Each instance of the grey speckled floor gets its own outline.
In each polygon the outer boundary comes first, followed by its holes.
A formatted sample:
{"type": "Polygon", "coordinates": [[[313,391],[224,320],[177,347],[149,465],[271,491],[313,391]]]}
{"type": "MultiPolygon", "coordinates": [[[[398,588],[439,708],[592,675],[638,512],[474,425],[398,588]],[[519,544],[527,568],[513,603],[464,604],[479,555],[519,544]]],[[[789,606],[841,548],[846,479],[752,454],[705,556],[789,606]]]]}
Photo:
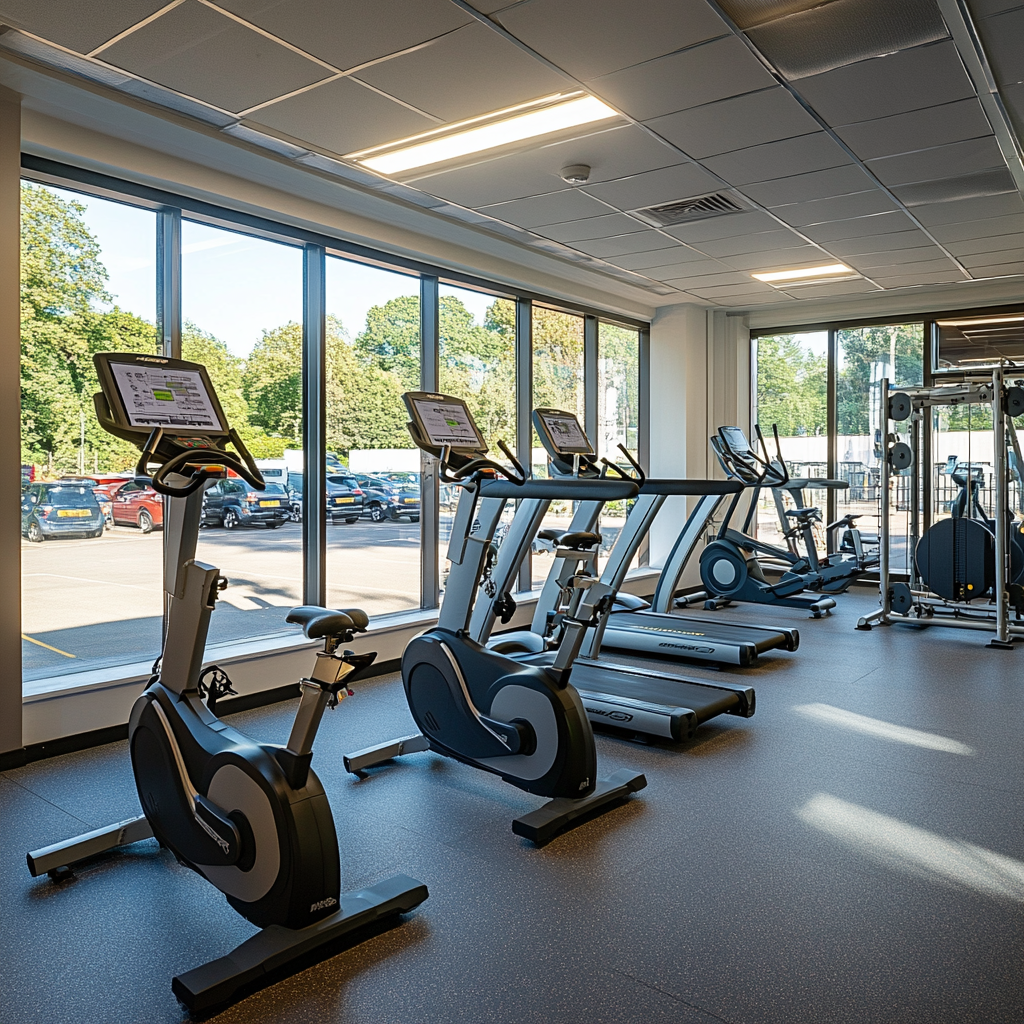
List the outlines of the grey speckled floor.
{"type": "MultiPolygon", "coordinates": [[[[282,1024],[535,1024],[629,1022],[688,1024],[873,1024],[994,1024],[1024,1019],[1024,811],[1021,807],[1024,653],[986,650],[981,635],[893,628],[857,633],[854,620],[876,602],[872,594],[850,594],[830,620],[812,621],[796,610],[730,609],[722,616],[799,626],[802,646],[741,674],[693,667],[692,676],[748,680],[757,690],[758,712],[751,720],[717,719],[682,747],[642,746],[599,735],[602,773],[627,765],[646,771],[650,787],[629,803],[538,850],[511,834],[510,819],[540,803],[497,780],[426,753],[356,780],[343,771],[341,753],[412,730],[397,677],[368,681],[324,723],[313,762],[333,801],[349,889],[402,870],[428,883],[432,897],[400,925],[244,1000],[214,1020],[282,1024]]],[[[213,889],[150,842],[81,871],[77,880],[60,887],[27,876],[24,851],[133,814],[137,805],[124,743],[111,745],[0,774],[0,1023],[16,1024],[164,1024],[184,1019],[168,985],[172,975],[226,952],[253,931],[213,889]]],[[[234,717],[232,722],[262,740],[284,741],[293,705],[280,705],[234,717]]]]}

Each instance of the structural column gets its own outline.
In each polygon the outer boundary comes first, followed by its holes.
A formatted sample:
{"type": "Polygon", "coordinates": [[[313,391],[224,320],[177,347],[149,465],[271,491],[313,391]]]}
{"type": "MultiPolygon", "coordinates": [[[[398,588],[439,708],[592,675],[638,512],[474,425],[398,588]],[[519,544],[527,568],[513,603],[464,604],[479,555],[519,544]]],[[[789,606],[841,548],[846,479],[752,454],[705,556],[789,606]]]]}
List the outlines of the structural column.
{"type": "MultiPolygon", "coordinates": [[[[421,607],[425,609],[438,607],[440,590],[439,540],[439,507],[440,485],[437,473],[437,460],[421,452],[421,555],[423,562],[421,569],[421,607]]],[[[420,281],[421,390],[428,392],[438,393],[440,367],[439,282],[436,276],[422,275],[420,281]]]]}
{"type": "Polygon", "coordinates": [[[0,607],[0,770],[23,762],[22,713],[20,475],[21,471],[20,406],[20,156],[21,135],[20,96],[0,86],[0,443],[0,580],[4,581],[0,607]]]}
{"type": "Polygon", "coordinates": [[[304,252],[303,274],[304,285],[302,385],[303,428],[303,502],[302,525],[304,569],[304,603],[322,606],[326,604],[326,472],[325,463],[326,429],[326,350],[325,250],[320,246],[307,243],[304,252]]]}

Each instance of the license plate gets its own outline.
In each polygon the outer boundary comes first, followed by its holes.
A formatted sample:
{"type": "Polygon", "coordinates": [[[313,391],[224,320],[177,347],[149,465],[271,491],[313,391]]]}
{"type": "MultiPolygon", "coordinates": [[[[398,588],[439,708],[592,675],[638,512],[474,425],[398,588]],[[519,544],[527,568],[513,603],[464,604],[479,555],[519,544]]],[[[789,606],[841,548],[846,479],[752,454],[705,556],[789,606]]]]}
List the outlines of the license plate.
{"type": "Polygon", "coordinates": [[[260,507],[279,507],[280,503],[278,500],[261,500],[259,503],[260,507]]]}
{"type": "Polygon", "coordinates": [[[337,504],[354,503],[354,498],[350,497],[339,497],[334,499],[335,503],[337,504]]]}
{"type": "Polygon", "coordinates": [[[92,513],[87,509],[63,509],[58,511],[58,517],[71,517],[76,518],[87,517],[91,517],[92,513]]]}
{"type": "Polygon", "coordinates": [[[411,497],[407,497],[402,499],[403,503],[410,504],[414,504],[419,502],[418,498],[411,497]]]}

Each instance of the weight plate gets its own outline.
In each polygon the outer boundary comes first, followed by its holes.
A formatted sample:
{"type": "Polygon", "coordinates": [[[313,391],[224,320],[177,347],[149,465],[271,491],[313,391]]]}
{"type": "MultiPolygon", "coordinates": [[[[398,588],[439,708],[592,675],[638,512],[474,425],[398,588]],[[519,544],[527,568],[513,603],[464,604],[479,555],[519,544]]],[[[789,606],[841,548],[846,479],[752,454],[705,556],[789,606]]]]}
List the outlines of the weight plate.
{"type": "Polygon", "coordinates": [[[889,451],[890,463],[894,470],[901,471],[907,469],[912,465],[913,458],[910,446],[903,442],[896,442],[889,451]]]}
{"type": "Polygon", "coordinates": [[[1007,389],[1006,400],[1006,411],[1012,417],[1016,417],[1024,415],[1024,388],[1018,386],[1014,386],[1007,389]]]}
{"type": "Polygon", "coordinates": [[[889,401],[889,415],[892,420],[897,421],[902,421],[907,419],[911,415],[912,409],[912,404],[910,398],[906,393],[898,392],[891,395],[889,401]]]}
{"type": "Polygon", "coordinates": [[[902,583],[895,583],[891,589],[890,606],[892,611],[902,614],[908,614],[911,610],[913,606],[913,597],[909,586],[902,583]]]}

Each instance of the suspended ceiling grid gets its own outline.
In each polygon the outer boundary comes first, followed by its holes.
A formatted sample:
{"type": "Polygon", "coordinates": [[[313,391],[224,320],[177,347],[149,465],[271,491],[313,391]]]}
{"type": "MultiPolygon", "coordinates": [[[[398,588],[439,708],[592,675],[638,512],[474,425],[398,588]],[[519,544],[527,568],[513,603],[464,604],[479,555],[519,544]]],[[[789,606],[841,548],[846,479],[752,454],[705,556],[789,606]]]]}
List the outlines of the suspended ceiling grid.
{"type": "Polygon", "coordinates": [[[802,0],[526,0],[514,3],[480,0],[240,0],[0,0],[1,47],[186,115],[311,168],[641,286],[659,299],[741,308],[837,295],[1024,276],[1024,168],[1020,160],[1024,121],[1024,3],[1007,0],[833,0],[823,4],[802,0]],[[622,117],[549,140],[392,180],[370,173],[343,155],[544,96],[581,89],[614,106],[622,117]],[[741,211],[657,230],[636,215],[639,209],[710,193],[729,196],[741,211]],[[754,280],[750,273],[842,262],[862,275],[856,279],[778,289],[754,280]],[[562,167],[580,162],[593,168],[587,185],[570,187],[558,175],[562,167]]]}

